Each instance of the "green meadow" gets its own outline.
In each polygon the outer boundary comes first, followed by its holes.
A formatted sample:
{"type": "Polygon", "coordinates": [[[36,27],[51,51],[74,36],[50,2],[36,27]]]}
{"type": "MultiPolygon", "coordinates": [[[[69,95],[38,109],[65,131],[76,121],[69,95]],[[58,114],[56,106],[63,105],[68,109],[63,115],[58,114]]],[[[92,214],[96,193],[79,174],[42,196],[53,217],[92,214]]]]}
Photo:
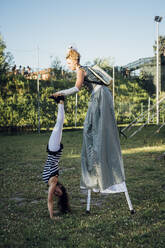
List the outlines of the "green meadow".
{"type": "Polygon", "coordinates": [[[158,127],[154,126],[149,126],[144,128],[132,138],[126,140],[123,136],[120,138],[125,170],[127,187],[134,208],[136,213],[131,216],[124,193],[102,195],[98,193],[92,193],[91,208],[90,214],[86,214],[86,192],[81,191],[79,186],[80,182],[81,171],[80,167],[81,161],[82,130],[64,130],[62,143],[64,144],[64,149],[60,164],[60,180],[66,187],[68,191],[72,212],[65,215],[60,215],[57,211],[55,199],[55,215],[60,217],[56,220],[50,220],[47,208],[47,187],[42,180],[41,176],[45,161],[47,157],[46,146],[49,138],[50,132],[41,133],[7,134],[0,134],[0,165],[1,199],[0,203],[1,217],[0,248],[30,248],[34,247],[41,248],[123,248],[131,247],[160,248],[165,248],[165,159],[163,155],[165,151],[165,128],[160,129],[160,133],[156,133],[158,127]]]}

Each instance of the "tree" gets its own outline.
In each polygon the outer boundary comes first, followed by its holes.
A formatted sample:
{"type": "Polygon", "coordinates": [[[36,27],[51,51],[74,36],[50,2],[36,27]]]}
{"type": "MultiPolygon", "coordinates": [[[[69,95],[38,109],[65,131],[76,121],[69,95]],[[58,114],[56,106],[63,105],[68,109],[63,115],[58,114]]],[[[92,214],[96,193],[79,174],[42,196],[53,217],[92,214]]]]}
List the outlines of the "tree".
{"type": "Polygon", "coordinates": [[[51,65],[52,69],[52,77],[56,80],[58,80],[62,78],[62,74],[63,70],[60,59],[57,57],[56,56],[51,65]]]}
{"type": "Polygon", "coordinates": [[[7,93],[7,85],[10,80],[12,80],[12,75],[10,75],[10,69],[13,64],[13,57],[9,52],[7,53],[5,52],[6,46],[6,45],[3,39],[1,33],[0,35],[0,95],[4,98],[6,97],[7,93]]]}
{"type": "Polygon", "coordinates": [[[114,58],[110,57],[106,57],[108,58],[98,58],[94,59],[93,64],[96,64],[106,71],[108,73],[111,75],[112,75],[112,68],[114,64],[114,58]]]}
{"type": "Polygon", "coordinates": [[[8,75],[8,73],[10,69],[13,64],[13,55],[12,57],[11,53],[7,52],[7,53],[5,52],[6,46],[6,45],[3,39],[1,33],[0,36],[0,79],[1,89],[5,84],[6,86],[8,75]]]}
{"type": "MultiPolygon", "coordinates": [[[[159,53],[160,57],[161,55],[165,56],[165,36],[159,36],[159,53]]],[[[155,55],[156,55],[157,49],[157,41],[155,41],[155,43],[153,47],[155,55]]]]}
{"type": "Polygon", "coordinates": [[[0,70],[2,68],[5,60],[4,57],[4,51],[6,47],[6,46],[2,38],[1,33],[0,35],[0,70]]]}
{"type": "Polygon", "coordinates": [[[114,64],[114,58],[110,57],[106,57],[108,58],[98,58],[94,59],[94,64],[96,64],[101,67],[103,68],[112,67],[114,64]]]}
{"type": "Polygon", "coordinates": [[[0,70],[1,74],[3,72],[9,71],[11,67],[12,65],[13,67],[14,62],[12,54],[9,52],[5,53],[6,45],[3,39],[1,33],[0,36],[0,70]]]}

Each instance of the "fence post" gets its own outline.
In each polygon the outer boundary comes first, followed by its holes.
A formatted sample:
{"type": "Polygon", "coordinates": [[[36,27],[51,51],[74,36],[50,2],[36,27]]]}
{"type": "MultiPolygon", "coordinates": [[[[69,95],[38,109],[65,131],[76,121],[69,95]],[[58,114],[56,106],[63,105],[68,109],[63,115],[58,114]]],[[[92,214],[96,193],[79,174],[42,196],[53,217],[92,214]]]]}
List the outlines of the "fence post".
{"type": "MultiPolygon", "coordinates": [[[[141,103],[141,115],[143,112],[143,103],[141,103]]],[[[144,119],[141,120],[144,121],[144,119]]]]}
{"type": "Polygon", "coordinates": [[[75,111],[75,128],[77,125],[77,92],[76,94],[76,98],[75,111]]]}
{"type": "Polygon", "coordinates": [[[149,125],[150,115],[150,96],[148,99],[148,123],[149,125]]]}

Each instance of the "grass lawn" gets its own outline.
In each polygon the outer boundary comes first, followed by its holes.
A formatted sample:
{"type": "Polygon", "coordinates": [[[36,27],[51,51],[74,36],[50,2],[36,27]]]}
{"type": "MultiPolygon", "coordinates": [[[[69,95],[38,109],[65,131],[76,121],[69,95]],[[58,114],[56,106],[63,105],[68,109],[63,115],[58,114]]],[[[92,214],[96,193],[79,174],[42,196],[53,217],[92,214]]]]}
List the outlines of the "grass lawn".
{"type": "Polygon", "coordinates": [[[154,134],[157,128],[156,126],[150,126],[145,128],[139,133],[132,138],[127,140],[123,136],[121,139],[121,144],[125,168],[126,180],[127,186],[132,203],[136,211],[136,215],[130,215],[124,193],[116,194],[101,195],[97,193],[92,193],[91,210],[91,215],[86,215],[86,195],[79,189],[81,171],[80,171],[82,136],[82,131],[63,131],[63,138],[64,150],[60,165],[60,181],[67,187],[70,199],[72,213],[62,216],[56,221],[50,220],[47,208],[47,188],[41,177],[42,170],[47,156],[46,147],[50,133],[13,135],[0,135],[0,159],[1,199],[0,203],[1,215],[0,247],[7,248],[29,248],[33,247],[44,248],[68,248],[72,247],[85,248],[118,248],[137,247],[154,248],[165,247],[165,160],[161,156],[165,150],[165,128],[162,128],[159,133],[154,134]]]}

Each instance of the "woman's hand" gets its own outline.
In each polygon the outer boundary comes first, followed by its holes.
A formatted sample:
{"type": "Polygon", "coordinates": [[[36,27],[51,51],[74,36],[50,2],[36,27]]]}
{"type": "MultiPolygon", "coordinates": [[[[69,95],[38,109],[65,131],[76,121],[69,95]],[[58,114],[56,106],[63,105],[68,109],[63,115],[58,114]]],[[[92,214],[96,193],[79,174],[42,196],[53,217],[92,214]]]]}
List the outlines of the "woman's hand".
{"type": "Polygon", "coordinates": [[[61,93],[57,92],[55,93],[53,93],[52,96],[56,97],[61,96],[61,93]]]}

